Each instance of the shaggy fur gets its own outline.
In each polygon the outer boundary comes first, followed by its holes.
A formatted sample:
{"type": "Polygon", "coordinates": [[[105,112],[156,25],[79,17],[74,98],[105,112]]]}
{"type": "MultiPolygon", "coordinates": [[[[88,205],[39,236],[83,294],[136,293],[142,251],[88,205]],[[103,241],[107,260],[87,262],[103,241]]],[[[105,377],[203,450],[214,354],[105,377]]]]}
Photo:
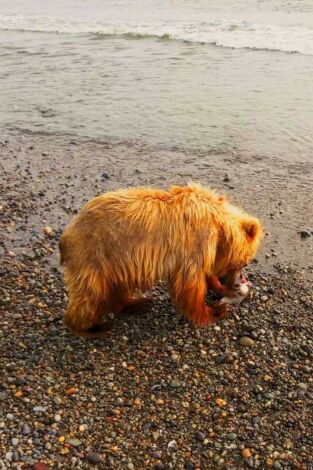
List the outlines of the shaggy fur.
{"type": "Polygon", "coordinates": [[[228,312],[229,306],[218,304],[205,305],[205,297],[208,285],[222,295],[236,295],[232,289],[238,272],[254,258],[262,235],[262,230],[259,221],[227,202],[225,198],[199,185],[192,185],[185,187],[172,187],[167,191],[145,188],[127,189],[103,194],[87,203],[64,231],[59,244],[61,260],[65,267],[65,279],[69,292],[69,305],[64,317],[65,324],[76,334],[87,337],[98,337],[104,332],[100,321],[111,312],[118,314],[128,305],[141,300],[137,293],[146,291],[161,280],[168,284],[173,304],[194,324],[203,327],[224,317],[228,312]],[[225,278],[226,286],[220,283],[220,278],[225,278]]]}

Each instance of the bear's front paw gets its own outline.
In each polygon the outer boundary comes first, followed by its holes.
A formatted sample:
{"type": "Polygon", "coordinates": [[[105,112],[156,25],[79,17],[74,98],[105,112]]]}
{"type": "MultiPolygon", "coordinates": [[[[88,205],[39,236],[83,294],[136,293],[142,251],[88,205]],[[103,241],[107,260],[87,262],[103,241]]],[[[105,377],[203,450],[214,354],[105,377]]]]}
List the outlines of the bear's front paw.
{"type": "Polygon", "coordinates": [[[232,308],[230,304],[226,303],[221,303],[220,301],[212,305],[213,315],[214,321],[218,321],[226,317],[230,313],[232,308]]]}

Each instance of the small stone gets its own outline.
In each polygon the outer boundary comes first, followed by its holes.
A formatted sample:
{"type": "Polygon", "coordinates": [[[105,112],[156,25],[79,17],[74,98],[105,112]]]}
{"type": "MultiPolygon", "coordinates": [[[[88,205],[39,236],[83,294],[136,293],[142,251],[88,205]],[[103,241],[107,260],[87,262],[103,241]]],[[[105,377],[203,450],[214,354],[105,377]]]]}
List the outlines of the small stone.
{"type": "Polygon", "coordinates": [[[186,459],[185,464],[184,466],[185,470],[194,470],[195,468],[195,466],[192,461],[188,460],[187,461],[186,459]]]}
{"type": "Polygon", "coordinates": [[[35,406],[34,408],[33,406],[33,411],[36,413],[41,413],[46,411],[46,408],[41,406],[35,406]]]}
{"type": "Polygon", "coordinates": [[[82,443],[83,442],[76,438],[69,438],[67,442],[71,445],[75,447],[77,447],[81,445],[82,443]]]}
{"type": "Polygon", "coordinates": [[[52,444],[49,442],[48,441],[45,445],[45,449],[50,450],[52,448],[52,444]]]}
{"type": "Polygon", "coordinates": [[[180,387],[181,385],[179,381],[177,380],[172,380],[170,383],[170,387],[175,389],[180,387]]]}
{"type": "Polygon", "coordinates": [[[252,456],[251,450],[248,448],[246,448],[242,450],[242,454],[243,458],[248,459],[252,456]]]}
{"type": "Polygon", "coordinates": [[[195,434],[195,439],[200,442],[203,442],[205,440],[205,436],[201,431],[197,431],[195,434]]]}
{"type": "Polygon", "coordinates": [[[10,451],[6,453],[5,456],[5,460],[9,461],[10,463],[12,460],[13,456],[13,452],[10,452],[10,451]]]}
{"type": "Polygon", "coordinates": [[[62,404],[62,400],[60,398],[56,396],[56,397],[53,398],[53,400],[56,405],[60,405],[62,404]]]}
{"type": "Polygon", "coordinates": [[[19,386],[27,384],[26,383],[26,379],[23,377],[17,377],[15,380],[15,385],[19,386]]]}
{"type": "Polygon", "coordinates": [[[300,233],[301,238],[305,239],[311,237],[312,235],[311,231],[307,229],[303,230],[300,233]]]}
{"type": "Polygon", "coordinates": [[[55,422],[60,422],[62,418],[60,414],[55,414],[54,417],[55,422]]]}
{"type": "Polygon", "coordinates": [[[228,433],[226,436],[227,440],[233,441],[234,440],[237,438],[237,434],[235,433],[228,433]]]}
{"type": "Polygon", "coordinates": [[[165,468],[166,468],[162,462],[158,462],[155,466],[155,470],[165,470],[165,468]]]}
{"type": "Polygon", "coordinates": [[[307,390],[308,387],[306,383],[300,383],[299,382],[298,387],[303,390],[307,390]]]}
{"type": "Polygon", "coordinates": [[[268,301],[269,297],[265,295],[264,295],[262,296],[261,297],[261,301],[264,302],[268,301]]]}
{"type": "Polygon", "coordinates": [[[251,338],[246,336],[242,336],[239,341],[240,345],[244,346],[245,347],[252,347],[254,344],[254,340],[251,338]]]}
{"type": "Polygon", "coordinates": [[[46,463],[42,462],[38,462],[33,465],[32,470],[48,470],[49,468],[49,467],[46,463]]]}
{"type": "Polygon", "coordinates": [[[19,439],[15,438],[13,438],[12,437],[11,442],[13,446],[17,446],[19,443],[19,439]]]}
{"type": "Polygon", "coordinates": [[[31,430],[30,432],[30,426],[29,428],[28,424],[24,424],[22,431],[23,436],[24,435],[26,435],[30,434],[31,430]]]}
{"type": "Polygon", "coordinates": [[[86,458],[87,458],[87,461],[93,464],[99,463],[101,460],[101,458],[100,454],[96,453],[97,452],[93,452],[89,454],[88,454],[86,458]]]}
{"type": "Polygon", "coordinates": [[[246,465],[250,468],[254,468],[254,461],[252,457],[249,458],[245,460],[246,465]]]}
{"type": "Polygon", "coordinates": [[[68,389],[68,391],[67,389],[65,393],[67,396],[75,394],[79,391],[78,390],[76,387],[72,387],[68,389]]]}
{"type": "Polygon", "coordinates": [[[274,461],[273,466],[274,468],[279,470],[280,468],[281,470],[282,466],[280,462],[278,461],[274,461]]]}
{"type": "Polygon", "coordinates": [[[224,400],[220,398],[217,398],[215,401],[215,402],[218,407],[222,407],[226,406],[227,402],[224,400]]]}
{"type": "Polygon", "coordinates": [[[43,230],[45,234],[45,235],[50,236],[53,234],[53,229],[49,226],[45,226],[43,230]]]}
{"type": "Polygon", "coordinates": [[[6,399],[7,395],[5,392],[1,392],[0,395],[0,401],[2,401],[6,399]]]}
{"type": "Polygon", "coordinates": [[[163,406],[165,402],[164,401],[163,399],[158,399],[157,401],[156,399],[156,404],[159,406],[163,406]]]}
{"type": "Polygon", "coordinates": [[[134,470],[135,467],[134,467],[133,463],[129,462],[127,465],[127,469],[130,470],[134,470]]]}

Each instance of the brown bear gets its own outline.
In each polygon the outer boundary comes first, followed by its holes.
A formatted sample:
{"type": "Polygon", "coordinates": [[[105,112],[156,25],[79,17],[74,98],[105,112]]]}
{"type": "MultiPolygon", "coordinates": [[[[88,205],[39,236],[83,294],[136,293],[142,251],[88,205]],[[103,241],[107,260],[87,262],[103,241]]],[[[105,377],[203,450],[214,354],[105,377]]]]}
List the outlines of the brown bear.
{"type": "Polygon", "coordinates": [[[262,229],[259,220],[230,204],[225,197],[199,185],[192,184],[185,187],[172,186],[168,191],[149,188],[134,188],[105,193],[89,201],[66,228],[59,242],[61,261],[65,268],[65,280],[69,293],[69,304],[63,321],[75,334],[90,338],[102,336],[106,329],[101,320],[111,313],[118,314],[127,306],[142,301],[142,294],[160,281],[167,282],[173,304],[195,325],[203,327],[225,317],[231,306],[217,302],[206,306],[205,298],[208,287],[223,295],[232,296],[237,295],[234,286],[239,271],[254,258],[262,236],[262,229]]]}

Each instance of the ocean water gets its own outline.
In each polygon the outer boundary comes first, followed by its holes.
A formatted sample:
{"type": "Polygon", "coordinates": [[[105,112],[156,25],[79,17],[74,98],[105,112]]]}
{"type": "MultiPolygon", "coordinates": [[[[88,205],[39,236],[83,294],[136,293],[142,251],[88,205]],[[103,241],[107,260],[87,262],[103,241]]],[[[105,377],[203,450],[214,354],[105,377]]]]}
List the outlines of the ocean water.
{"type": "Polygon", "coordinates": [[[227,151],[235,149],[248,156],[279,157],[293,161],[313,160],[313,4],[312,0],[183,0],[22,0],[0,0],[0,130],[19,129],[34,132],[69,134],[118,141],[141,141],[149,144],[190,149],[227,151]]]}

